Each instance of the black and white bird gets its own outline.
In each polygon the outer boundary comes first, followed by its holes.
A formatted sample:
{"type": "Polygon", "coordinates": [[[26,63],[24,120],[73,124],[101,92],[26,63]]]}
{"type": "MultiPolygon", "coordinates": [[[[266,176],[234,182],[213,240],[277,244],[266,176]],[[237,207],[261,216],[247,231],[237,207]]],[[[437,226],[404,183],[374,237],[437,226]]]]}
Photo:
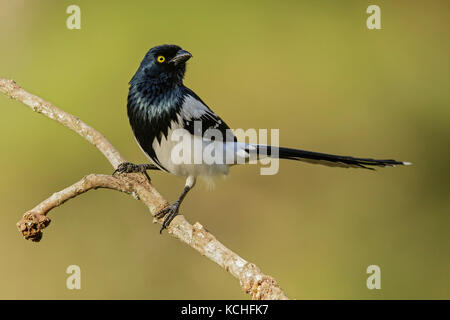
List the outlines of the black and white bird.
{"type": "Polygon", "coordinates": [[[193,56],[176,45],[161,45],[153,48],[148,51],[130,82],[127,107],[127,112],[134,136],[142,150],[152,162],[152,164],[133,164],[128,162],[120,164],[115,172],[121,173],[142,172],[146,174],[146,170],[156,169],[186,178],[186,183],[182,193],[173,204],[158,212],[155,216],[159,218],[165,217],[161,230],[167,227],[178,213],[179,207],[187,193],[194,187],[197,177],[211,177],[228,174],[230,166],[256,158],[269,157],[302,161],[336,167],[374,169],[371,167],[380,167],[411,164],[410,163],[392,160],[379,160],[327,154],[288,148],[238,142],[225,122],[202,101],[199,96],[183,84],[187,61],[193,56]],[[211,147],[214,153],[225,154],[222,161],[195,161],[194,157],[198,154],[202,155],[201,149],[211,147]],[[179,145],[180,137],[188,142],[189,150],[182,151],[190,155],[188,161],[179,161],[174,159],[174,151],[179,145]],[[223,139],[207,136],[208,130],[215,130],[222,134],[223,139]],[[172,139],[176,132],[178,139],[172,139]]]}

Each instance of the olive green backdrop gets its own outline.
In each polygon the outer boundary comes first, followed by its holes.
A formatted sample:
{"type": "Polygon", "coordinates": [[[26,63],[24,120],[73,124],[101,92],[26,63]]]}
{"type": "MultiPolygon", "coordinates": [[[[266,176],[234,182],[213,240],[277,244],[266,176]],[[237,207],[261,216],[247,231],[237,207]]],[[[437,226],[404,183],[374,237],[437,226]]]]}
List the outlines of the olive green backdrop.
{"type": "MultiPolygon", "coordinates": [[[[185,82],[234,128],[279,128],[281,145],[337,154],[389,158],[414,162],[413,167],[387,168],[376,171],[341,169],[282,161],[277,176],[260,176],[258,166],[233,167],[230,178],[218,180],[214,192],[199,184],[182,206],[182,211],[191,222],[199,221],[226,245],[276,278],[288,296],[298,299],[347,299],[450,298],[449,171],[450,109],[449,72],[450,6],[448,1],[118,1],[0,1],[0,76],[15,79],[21,86],[77,116],[103,133],[130,162],[147,161],[134,141],[126,114],[127,84],[149,47],[164,43],[176,43],[192,53],[185,82]],[[366,8],[370,3],[381,6],[382,31],[366,29],[366,8]],[[81,6],[81,30],[66,29],[66,7],[73,3],[81,6]],[[381,290],[366,289],[366,268],[373,264],[381,266],[381,290]]],[[[187,246],[160,232],[145,207],[125,194],[106,190],[91,191],[50,212],[52,222],[40,244],[23,240],[14,226],[23,213],[45,198],[90,173],[112,173],[112,168],[97,150],[68,129],[33,112],[17,102],[0,95],[0,220],[0,298],[98,299],[247,299],[235,278],[187,246]],[[82,290],[66,290],[66,267],[74,263],[82,267],[82,290]]],[[[161,173],[151,173],[154,183],[167,199],[174,200],[184,184],[182,179],[161,173]]]]}

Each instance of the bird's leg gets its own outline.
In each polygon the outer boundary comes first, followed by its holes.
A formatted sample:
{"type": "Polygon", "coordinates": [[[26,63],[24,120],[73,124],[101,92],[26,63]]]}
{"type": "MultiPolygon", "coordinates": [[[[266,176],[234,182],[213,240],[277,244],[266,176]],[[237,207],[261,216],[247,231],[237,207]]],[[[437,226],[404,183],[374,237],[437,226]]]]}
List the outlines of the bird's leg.
{"type": "Polygon", "coordinates": [[[160,218],[165,217],[160,230],[161,234],[163,230],[167,228],[176,215],[178,215],[178,211],[181,204],[188,192],[192,189],[195,184],[196,180],[196,178],[192,176],[189,176],[186,180],[186,184],[183,190],[183,191],[177,200],[172,204],[161,210],[153,216],[159,219],[160,218]]]}
{"type": "Polygon", "coordinates": [[[113,175],[117,173],[135,173],[139,172],[144,174],[150,182],[151,180],[146,171],[147,170],[159,170],[159,168],[152,164],[135,164],[128,162],[124,162],[120,164],[119,165],[113,173],[113,175]]]}

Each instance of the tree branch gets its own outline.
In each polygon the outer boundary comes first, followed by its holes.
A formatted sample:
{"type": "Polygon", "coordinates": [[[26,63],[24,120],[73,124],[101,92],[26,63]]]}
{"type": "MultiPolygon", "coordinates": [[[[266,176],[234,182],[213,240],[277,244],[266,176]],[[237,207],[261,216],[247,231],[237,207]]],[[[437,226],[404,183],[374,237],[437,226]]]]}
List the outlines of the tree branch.
{"type": "MultiPolygon", "coordinates": [[[[131,195],[145,204],[153,215],[169,204],[141,172],[116,176],[96,174],[90,174],[74,184],[54,194],[24,214],[23,218],[17,223],[17,227],[24,237],[33,241],[40,241],[42,237],[42,230],[49,225],[50,221],[47,215],[50,210],[81,194],[93,189],[106,188],[123,192],[131,195]]],[[[251,295],[252,299],[288,299],[274,278],[262,273],[258,267],[242,258],[226,247],[220,242],[198,222],[192,225],[181,215],[177,215],[171,223],[167,230],[170,235],[180,240],[223,268],[239,280],[242,288],[245,292],[251,295]]],[[[104,136],[78,118],[56,107],[52,104],[26,91],[17,85],[14,81],[0,78],[0,92],[11,98],[23,103],[35,111],[62,124],[80,135],[96,147],[108,160],[114,168],[126,160],[120,154],[104,136]]],[[[154,222],[162,223],[163,219],[154,218],[154,222]]]]}

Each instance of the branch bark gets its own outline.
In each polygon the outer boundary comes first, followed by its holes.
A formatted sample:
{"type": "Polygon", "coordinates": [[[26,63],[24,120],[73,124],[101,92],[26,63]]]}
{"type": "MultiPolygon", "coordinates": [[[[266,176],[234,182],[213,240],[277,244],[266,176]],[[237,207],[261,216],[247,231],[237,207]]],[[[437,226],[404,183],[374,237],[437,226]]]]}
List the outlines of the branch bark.
{"type": "MultiPolygon", "coordinates": [[[[169,204],[141,172],[116,176],[97,174],[90,174],[67,188],[55,193],[35,207],[25,213],[23,217],[17,224],[19,230],[25,238],[33,241],[40,241],[42,237],[42,230],[49,225],[51,220],[47,217],[48,212],[69,200],[90,190],[100,188],[106,188],[123,192],[131,195],[145,204],[153,215],[169,204]]],[[[245,292],[251,295],[252,299],[267,300],[288,299],[273,277],[266,275],[255,265],[245,260],[220,242],[198,222],[192,225],[182,215],[178,215],[171,223],[167,230],[170,235],[185,243],[196,250],[202,255],[219,265],[240,281],[240,285],[245,292]]],[[[125,160],[109,141],[100,133],[76,117],[58,108],[49,102],[24,90],[14,82],[0,77],[0,92],[13,99],[23,103],[34,111],[60,123],[78,134],[96,147],[108,160],[114,168],[125,160]]],[[[162,223],[163,219],[154,218],[154,222],[162,223]]]]}

